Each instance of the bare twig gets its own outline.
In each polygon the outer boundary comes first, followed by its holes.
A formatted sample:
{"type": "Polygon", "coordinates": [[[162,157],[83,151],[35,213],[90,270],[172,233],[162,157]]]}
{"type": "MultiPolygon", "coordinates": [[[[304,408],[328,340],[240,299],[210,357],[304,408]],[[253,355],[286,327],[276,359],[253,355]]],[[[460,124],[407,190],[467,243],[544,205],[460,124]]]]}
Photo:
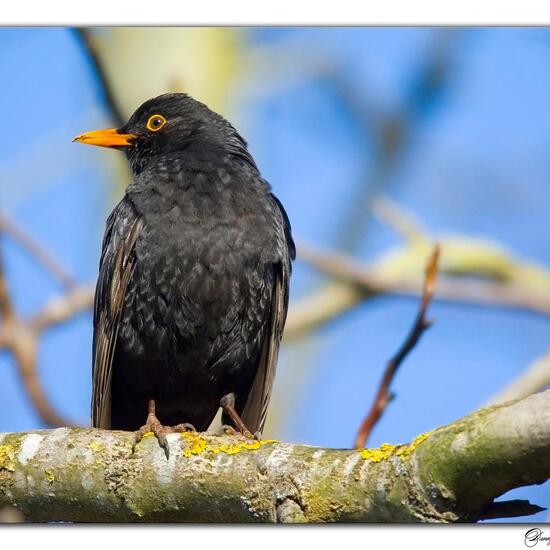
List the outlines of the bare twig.
{"type": "MultiPolygon", "coordinates": [[[[0,331],[0,348],[4,348],[12,353],[16,367],[26,392],[42,420],[49,426],[66,426],[68,422],[58,414],[53,406],[49,401],[44,392],[36,369],[36,362],[38,343],[38,334],[15,314],[9,296],[6,292],[2,297],[4,302],[3,311],[8,306],[9,316],[3,315],[0,331]]],[[[0,288],[5,290],[6,284],[5,276],[2,267],[2,262],[0,257],[0,288]]]]}
{"type": "Polygon", "coordinates": [[[7,285],[7,281],[5,276],[3,263],[0,258],[0,318],[4,324],[12,321],[15,316],[13,305],[10,297],[7,285]]]}
{"type": "Polygon", "coordinates": [[[526,500],[512,500],[508,501],[497,501],[493,502],[481,511],[479,520],[485,520],[517,517],[521,517],[538,513],[546,510],[546,509],[535,504],[533,504],[526,500]]]}
{"type": "Polygon", "coordinates": [[[426,329],[430,326],[430,322],[426,318],[426,313],[432,298],[436,279],[440,250],[439,245],[436,244],[427,265],[425,279],[419,311],[412,328],[404,343],[393,358],[389,361],[371,409],[364,420],[359,429],[355,442],[355,448],[363,448],[373,428],[380,418],[392,397],[389,390],[392,381],[400,365],[407,355],[415,346],[426,329]]]}
{"type": "Polygon", "coordinates": [[[417,242],[424,242],[429,241],[429,236],[425,233],[416,219],[415,219],[401,208],[393,201],[385,196],[379,196],[372,203],[370,208],[373,215],[388,226],[392,228],[404,238],[411,245],[417,242]]]}
{"type": "Polygon", "coordinates": [[[38,333],[55,325],[61,324],[77,315],[90,310],[93,304],[94,298],[94,291],[95,285],[79,285],[79,286],[64,294],[53,299],[49,302],[37,313],[30,318],[28,322],[31,328],[38,333]]]}
{"type": "Polygon", "coordinates": [[[35,409],[45,424],[52,427],[67,426],[73,424],[58,413],[56,409],[47,397],[45,393],[36,367],[37,363],[37,359],[38,337],[23,323],[19,321],[12,326],[12,333],[13,337],[9,348],[13,355],[21,381],[25,390],[35,409]]]}
{"type": "MultiPolygon", "coordinates": [[[[42,310],[27,320],[22,320],[15,316],[0,325],[0,349],[5,349],[11,352],[14,358],[17,369],[26,392],[42,420],[49,426],[67,426],[73,424],[59,414],[46,396],[36,369],[37,359],[37,348],[41,332],[55,325],[65,322],[79,313],[89,311],[93,303],[94,290],[92,286],[79,286],[46,304],[42,310]]],[[[5,283],[4,278],[0,276],[0,289],[5,283]]]]}
{"type": "Polygon", "coordinates": [[[60,264],[52,255],[24,230],[12,221],[4,214],[0,214],[0,231],[8,235],[17,242],[25,249],[66,289],[70,289],[76,287],[76,281],[60,264]]]}
{"type": "MultiPolygon", "coordinates": [[[[0,326],[0,349],[5,349],[12,353],[16,367],[26,392],[36,410],[47,426],[64,426],[69,424],[56,410],[47,397],[44,391],[36,368],[39,337],[39,330],[47,325],[36,321],[42,317],[37,316],[34,323],[27,322],[18,317],[9,294],[3,264],[2,258],[0,255],[0,316],[2,322],[0,326]]],[[[62,273],[48,254],[23,232],[18,230],[15,226],[8,224],[9,229],[15,229],[16,238],[22,244],[41,262],[47,260],[46,264],[58,275],[62,273]]],[[[64,281],[72,288],[73,282],[64,277],[64,281]]],[[[2,229],[6,228],[6,219],[2,218],[2,229]]],[[[76,291],[69,289],[69,296],[76,291]]]]}

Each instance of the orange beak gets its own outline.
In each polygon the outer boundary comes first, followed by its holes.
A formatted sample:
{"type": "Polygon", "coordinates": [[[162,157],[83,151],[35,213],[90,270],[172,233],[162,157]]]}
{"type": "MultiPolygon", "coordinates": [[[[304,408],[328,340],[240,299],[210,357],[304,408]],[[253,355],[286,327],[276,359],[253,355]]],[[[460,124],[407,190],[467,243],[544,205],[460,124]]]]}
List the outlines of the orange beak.
{"type": "Polygon", "coordinates": [[[132,134],[124,134],[118,133],[117,129],[113,128],[114,129],[107,129],[88,132],[78,136],[72,141],[93,145],[112,148],[121,147],[125,147],[131,145],[131,139],[138,137],[132,134]]]}

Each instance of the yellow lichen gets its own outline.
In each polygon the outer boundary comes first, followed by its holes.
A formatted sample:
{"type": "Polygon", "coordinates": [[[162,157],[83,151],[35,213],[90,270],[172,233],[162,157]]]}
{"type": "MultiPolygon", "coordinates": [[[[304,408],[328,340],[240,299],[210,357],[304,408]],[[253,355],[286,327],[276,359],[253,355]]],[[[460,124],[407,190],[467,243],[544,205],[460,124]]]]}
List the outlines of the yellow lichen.
{"type": "Polygon", "coordinates": [[[224,444],[217,446],[211,446],[206,449],[214,454],[223,453],[233,455],[238,453],[242,450],[255,450],[260,448],[264,445],[268,443],[274,443],[276,440],[255,440],[251,442],[245,441],[241,441],[229,444],[224,444]]]}
{"type": "Polygon", "coordinates": [[[238,453],[243,450],[255,450],[261,448],[264,444],[276,442],[273,440],[236,441],[228,444],[214,445],[208,444],[206,440],[197,432],[183,432],[182,435],[187,444],[186,448],[183,451],[183,456],[188,458],[192,456],[201,454],[205,452],[216,454],[223,453],[233,455],[238,453]]]}
{"type": "Polygon", "coordinates": [[[186,448],[183,451],[183,455],[188,458],[194,455],[200,454],[206,449],[207,445],[206,441],[201,437],[199,433],[195,432],[183,432],[181,435],[185,440],[187,444],[186,448]]]}
{"type": "Polygon", "coordinates": [[[16,452],[14,448],[10,445],[6,444],[7,445],[0,445],[0,470],[3,469],[11,472],[15,471],[16,463],[16,452]]]}
{"type": "Polygon", "coordinates": [[[398,456],[404,459],[408,458],[429,436],[429,432],[417,436],[410,444],[402,445],[392,445],[384,442],[379,448],[367,448],[360,450],[361,456],[367,460],[376,463],[386,460],[392,456],[398,456]]]}
{"type": "Polygon", "coordinates": [[[408,458],[411,454],[413,452],[430,436],[430,432],[426,432],[428,433],[421,434],[414,439],[410,444],[402,446],[397,450],[396,455],[401,456],[404,458],[408,458]]]}
{"type": "Polygon", "coordinates": [[[48,469],[45,469],[44,472],[45,476],[47,480],[51,485],[55,479],[55,477],[52,471],[48,469]]]}
{"type": "Polygon", "coordinates": [[[92,451],[97,452],[101,452],[104,448],[104,444],[97,440],[93,440],[89,445],[89,447],[92,451]]]}
{"type": "Polygon", "coordinates": [[[380,461],[385,460],[394,454],[397,446],[384,443],[378,448],[373,449],[369,448],[362,449],[360,453],[362,457],[375,463],[382,462],[380,461]]]}

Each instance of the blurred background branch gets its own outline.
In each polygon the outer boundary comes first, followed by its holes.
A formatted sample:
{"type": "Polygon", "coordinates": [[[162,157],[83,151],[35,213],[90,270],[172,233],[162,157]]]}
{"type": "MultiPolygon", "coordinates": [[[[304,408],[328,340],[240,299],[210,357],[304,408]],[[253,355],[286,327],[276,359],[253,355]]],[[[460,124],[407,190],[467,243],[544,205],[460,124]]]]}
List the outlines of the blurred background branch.
{"type": "Polygon", "coordinates": [[[376,212],[395,228],[404,237],[404,245],[387,252],[369,264],[363,264],[345,253],[318,249],[302,242],[298,243],[298,259],[338,282],[318,293],[306,297],[295,304],[289,316],[285,333],[287,339],[298,338],[333,320],[363,301],[386,294],[407,298],[417,298],[423,260],[435,241],[439,242],[442,250],[440,273],[435,300],[464,305],[517,309],[550,317],[550,270],[543,266],[516,256],[496,243],[465,236],[427,235],[410,216],[405,214],[392,203],[386,200],[377,202],[376,212]]]}
{"type": "Polygon", "coordinates": [[[550,352],[548,352],[537,359],[530,365],[515,379],[500,392],[489,400],[486,404],[487,406],[499,404],[518,399],[521,399],[532,394],[542,391],[550,386],[550,352]]]}
{"type": "Polygon", "coordinates": [[[388,191],[402,158],[407,152],[419,128],[431,113],[430,106],[436,105],[438,101],[446,92],[452,77],[457,50],[462,30],[453,28],[434,29],[430,40],[426,46],[425,55],[405,86],[403,103],[392,112],[381,112],[368,98],[368,90],[358,88],[353,86],[338,73],[327,74],[327,79],[343,103],[354,114],[354,119],[361,123],[366,143],[374,140],[372,161],[367,166],[355,193],[349,197],[349,209],[341,226],[338,230],[338,242],[339,248],[353,252],[368,235],[367,225],[371,203],[380,193],[388,191]]]}
{"type": "Polygon", "coordinates": [[[73,289],[77,284],[73,277],[48,252],[20,227],[14,223],[4,214],[0,214],[0,231],[14,240],[33,257],[56,280],[66,290],[73,289]]]}
{"type": "MultiPolygon", "coordinates": [[[[63,315],[59,314],[59,300],[56,305],[50,304],[33,318],[28,320],[21,319],[17,314],[10,295],[3,265],[3,260],[0,252],[0,348],[10,352],[26,393],[43,422],[48,426],[54,427],[71,425],[55,408],[47,397],[37,371],[37,353],[41,332],[55,322],[63,322],[79,310],[73,307],[63,315]]],[[[53,258],[49,253],[20,228],[4,216],[0,216],[0,235],[8,234],[18,242],[38,263],[43,265],[65,288],[69,296],[82,293],[75,282],[53,258]]],[[[86,310],[92,303],[86,298],[80,305],[86,310]]]]}
{"type": "Polygon", "coordinates": [[[98,80],[98,86],[102,95],[104,104],[108,109],[115,127],[121,127],[125,121],[124,115],[118,105],[114,90],[106,73],[102,58],[99,53],[95,44],[92,30],[87,28],[75,28],[74,32],[91,66],[92,70],[96,75],[98,80]]]}

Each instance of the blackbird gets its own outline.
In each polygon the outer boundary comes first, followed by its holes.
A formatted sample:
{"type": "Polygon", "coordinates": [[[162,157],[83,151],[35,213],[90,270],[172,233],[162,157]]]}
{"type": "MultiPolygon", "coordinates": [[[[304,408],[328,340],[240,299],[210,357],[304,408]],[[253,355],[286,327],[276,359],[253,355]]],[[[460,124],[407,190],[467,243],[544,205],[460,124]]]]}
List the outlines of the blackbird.
{"type": "Polygon", "coordinates": [[[287,213],[259,172],[245,141],[227,120],[186,94],[174,93],[152,98],[139,107],[122,128],[87,132],[74,139],[79,142],[124,150],[134,178],[107,220],[95,297],[94,314],[92,422],[95,428],[137,430],[137,441],[151,430],[169,455],[165,433],[189,429],[206,430],[221,406],[224,423],[248,437],[262,433],[274,378],[279,347],[287,312],[291,262],[296,256],[287,213]]]}

